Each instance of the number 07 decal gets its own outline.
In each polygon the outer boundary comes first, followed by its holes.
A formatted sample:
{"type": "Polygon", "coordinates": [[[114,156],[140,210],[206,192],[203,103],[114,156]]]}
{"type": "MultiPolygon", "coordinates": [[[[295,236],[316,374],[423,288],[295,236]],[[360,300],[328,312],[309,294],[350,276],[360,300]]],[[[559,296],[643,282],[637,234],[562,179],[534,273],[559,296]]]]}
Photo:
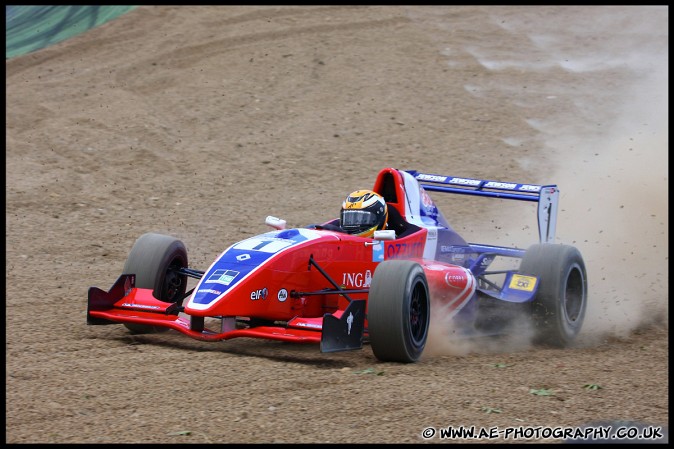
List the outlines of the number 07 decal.
{"type": "Polygon", "coordinates": [[[276,253],[298,242],[290,240],[274,239],[251,238],[235,244],[233,248],[238,250],[253,251],[259,251],[269,253],[276,253]]]}

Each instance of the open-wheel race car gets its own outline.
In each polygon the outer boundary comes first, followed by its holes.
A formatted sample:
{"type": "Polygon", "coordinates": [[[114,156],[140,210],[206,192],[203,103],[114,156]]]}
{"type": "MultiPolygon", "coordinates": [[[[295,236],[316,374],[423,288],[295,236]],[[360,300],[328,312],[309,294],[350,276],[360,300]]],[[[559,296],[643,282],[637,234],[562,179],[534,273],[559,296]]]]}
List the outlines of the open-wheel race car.
{"type": "Polygon", "coordinates": [[[108,292],[92,286],[88,291],[87,324],[94,325],[122,323],[133,333],[151,333],[173,329],[198,340],[215,341],[244,337],[319,344],[322,352],[361,349],[368,342],[377,360],[393,362],[416,362],[425,350],[432,314],[443,314],[467,334],[498,334],[523,316],[532,324],[537,342],[563,347],[571,343],[581,329],[587,304],[587,278],[584,260],[576,247],[554,243],[559,195],[557,185],[536,185],[456,177],[385,168],[379,172],[372,190],[383,197],[388,209],[387,227],[366,238],[339,231],[339,217],[319,225],[286,229],[285,221],[271,216],[265,220],[274,230],[244,239],[226,248],[205,271],[189,267],[186,246],[174,237],[150,232],[139,237],[132,247],[120,276],[108,292]],[[537,202],[539,241],[525,249],[467,242],[451,227],[432,199],[428,191],[537,202]],[[496,258],[519,261],[517,269],[489,269],[496,258]],[[188,277],[197,279],[195,287],[187,291],[188,277]]]}

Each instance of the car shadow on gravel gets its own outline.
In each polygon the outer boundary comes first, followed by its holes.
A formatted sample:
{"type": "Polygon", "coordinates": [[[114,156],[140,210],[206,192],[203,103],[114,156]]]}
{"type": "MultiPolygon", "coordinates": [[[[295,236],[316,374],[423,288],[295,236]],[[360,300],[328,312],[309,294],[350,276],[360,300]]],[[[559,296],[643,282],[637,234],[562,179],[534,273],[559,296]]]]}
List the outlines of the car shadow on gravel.
{"type": "Polygon", "coordinates": [[[358,355],[361,351],[351,351],[327,354],[321,353],[318,344],[301,344],[276,341],[270,341],[251,339],[239,339],[235,341],[215,342],[208,342],[185,340],[177,333],[168,332],[160,335],[126,335],[112,338],[110,339],[127,345],[149,345],[181,351],[221,353],[235,356],[256,357],[287,363],[294,363],[321,368],[330,369],[353,368],[362,364],[362,354],[358,355]]]}

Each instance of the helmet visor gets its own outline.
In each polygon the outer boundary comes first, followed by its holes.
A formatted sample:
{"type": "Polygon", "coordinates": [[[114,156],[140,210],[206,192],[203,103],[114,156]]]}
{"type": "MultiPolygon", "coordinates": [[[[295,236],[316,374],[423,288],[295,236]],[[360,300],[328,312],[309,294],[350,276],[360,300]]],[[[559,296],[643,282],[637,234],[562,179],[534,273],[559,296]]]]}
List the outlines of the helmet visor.
{"type": "Polygon", "coordinates": [[[342,210],[341,217],[341,221],[342,227],[348,230],[363,230],[371,228],[377,224],[377,215],[369,211],[357,210],[342,210]]]}

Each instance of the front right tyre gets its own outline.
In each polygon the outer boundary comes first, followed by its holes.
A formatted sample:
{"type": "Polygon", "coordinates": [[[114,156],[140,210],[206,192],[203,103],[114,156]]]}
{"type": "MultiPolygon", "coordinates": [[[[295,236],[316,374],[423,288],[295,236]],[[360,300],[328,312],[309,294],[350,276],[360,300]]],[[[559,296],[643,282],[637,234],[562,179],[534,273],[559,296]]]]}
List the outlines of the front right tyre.
{"type": "MultiPolygon", "coordinates": [[[[161,301],[173,303],[183,298],[187,285],[187,276],[178,274],[177,270],[188,266],[187,252],[183,242],[173,237],[155,233],[146,233],[139,237],[134,244],[124,265],[123,274],[136,274],[135,287],[140,288],[152,289],[154,297],[161,301]]],[[[169,329],[164,327],[132,323],[123,323],[133,334],[142,334],[163,332],[169,329]]]]}

